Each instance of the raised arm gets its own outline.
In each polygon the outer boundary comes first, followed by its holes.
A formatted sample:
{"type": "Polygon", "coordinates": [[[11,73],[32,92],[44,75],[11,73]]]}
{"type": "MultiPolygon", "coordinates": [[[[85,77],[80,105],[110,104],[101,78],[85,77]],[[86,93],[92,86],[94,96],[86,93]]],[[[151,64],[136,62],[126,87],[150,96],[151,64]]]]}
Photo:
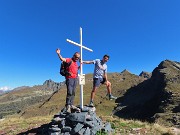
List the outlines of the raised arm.
{"type": "Polygon", "coordinates": [[[66,59],[62,57],[60,53],[60,49],[56,49],[56,53],[57,53],[60,60],[66,62],[66,59]]]}

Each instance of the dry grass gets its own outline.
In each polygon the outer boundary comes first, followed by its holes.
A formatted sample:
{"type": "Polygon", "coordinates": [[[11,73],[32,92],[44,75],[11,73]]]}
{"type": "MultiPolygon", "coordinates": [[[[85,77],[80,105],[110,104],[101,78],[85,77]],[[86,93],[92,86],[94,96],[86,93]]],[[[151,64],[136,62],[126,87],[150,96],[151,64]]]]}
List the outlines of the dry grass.
{"type": "Polygon", "coordinates": [[[115,130],[115,135],[117,134],[118,135],[179,135],[180,133],[180,131],[178,129],[167,127],[162,126],[156,123],[151,124],[147,122],[143,122],[135,120],[127,120],[123,119],[115,118],[111,116],[101,116],[101,118],[105,121],[107,121],[111,123],[112,128],[116,129],[115,130]]]}
{"type": "MultiPolygon", "coordinates": [[[[171,129],[173,128],[168,128],[161,126],[157,124],[150,124],[146,122],[145,122],[130,120],[121,119],[110,116],[100,116],[100,117],[103,121],[110,122],[113,129],[115,129],[115,133],[113,134],[117,135],[121,134],[122,135],[178,135],[178,132],[175,132],[171,129]]],[[[36,117],[26,118],[27,119],[18,116],[18,115],[14,116],[8,117],[3,120],[0,121],[0,134],[11,135],[20,134],[25,134],[29,135],[36,134],[41,134],[42,131],[43,133],[44,128],[42,128],[41,129],[42,125],[46,125],[51,121],[52,117],[52,115],[49,115],[45,117],[40,116],[36,117]]],[[[98,134],[102,135],[101,133],[98,134]]]]}
{"type": "Polygon", "coordinates": [[[52,118],[52,116],[40,117],[41,116],[37,117],[25,118],[27,119],[18,116],[12,115],[14,116],[10,116],[0,121],[0,134],[3,135],[13,135],[28,131],[29,130],[30,130],[37,128],[42,126],[40,125],[46,124],[50,122],[52,118]]]}

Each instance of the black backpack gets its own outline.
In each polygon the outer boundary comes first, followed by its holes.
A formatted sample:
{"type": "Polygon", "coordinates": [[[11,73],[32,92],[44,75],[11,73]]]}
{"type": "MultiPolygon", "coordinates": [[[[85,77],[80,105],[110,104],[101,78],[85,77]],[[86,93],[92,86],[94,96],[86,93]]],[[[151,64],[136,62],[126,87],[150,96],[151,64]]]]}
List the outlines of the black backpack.
{"type": "Polygon", "coordinates": [[[67,68],[71,65],[72,61],[71,59],[71,61],[67,63],[68,62],[62,62],[60,68],[60,74],[63,76],[67,76],[71,74],[67,71],[67,68]]]}

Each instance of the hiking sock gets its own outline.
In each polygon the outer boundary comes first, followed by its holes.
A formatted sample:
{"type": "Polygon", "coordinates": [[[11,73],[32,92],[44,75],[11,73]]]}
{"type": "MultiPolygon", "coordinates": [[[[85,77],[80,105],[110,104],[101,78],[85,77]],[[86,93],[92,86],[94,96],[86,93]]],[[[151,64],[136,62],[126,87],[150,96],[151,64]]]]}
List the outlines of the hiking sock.
{"type": "Polygon", "coordinates": [[[91,98],[90,103],[92,102],[93,104],[93,98],[92,100],[91,98]]]}

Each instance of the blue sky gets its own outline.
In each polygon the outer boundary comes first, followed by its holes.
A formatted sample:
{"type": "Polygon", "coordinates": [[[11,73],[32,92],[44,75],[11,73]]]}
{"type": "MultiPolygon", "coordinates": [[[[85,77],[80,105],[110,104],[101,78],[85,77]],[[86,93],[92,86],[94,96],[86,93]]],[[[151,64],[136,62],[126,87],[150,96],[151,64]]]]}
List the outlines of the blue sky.
{"type": "MultiPolygon", "coordinates": [[[[64,81],[63,77],[58,74],[60,62],[55,51],[57,47],[60,48],[63,57],[72,57],[73,53],[80,50],[78,46],[74,46],[65,41],[67,38],[79,43],[79,30],[81,26],[83,30],[83,44],[93,50],[93,52],[83,50],[83,60],[92,60],[98,58],[102,58],[104,54],[110,54],[110,59],[108,62],[108,72],[120,72],[126,69],[132,73],[137,75],[142,71],[152,72],[155,67],[163,60],[168,59],[176,61],[180,61],[180,0],[104,0],[32,0],[0,0],[0,89],[4,89],[13,88],[21,86],[31,86],[41,84],[47,79],[51,79],[57,82],[64,81]]],[[[93,65],[83,65],[84,74],[93,72],[93,65]]]]}

